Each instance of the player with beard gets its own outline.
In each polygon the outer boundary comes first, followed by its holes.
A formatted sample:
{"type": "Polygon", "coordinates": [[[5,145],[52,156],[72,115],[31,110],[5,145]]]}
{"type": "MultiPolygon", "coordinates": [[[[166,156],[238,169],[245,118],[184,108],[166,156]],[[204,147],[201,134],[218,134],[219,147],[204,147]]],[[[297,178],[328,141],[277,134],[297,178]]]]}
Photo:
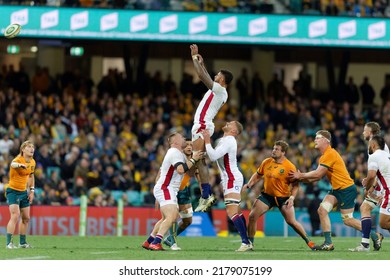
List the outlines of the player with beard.
{"type": "Polygon", "coordinates": [[[313,249],[315,245],[310,239],[301,224],[296,220],[295,215],[294,200],[298,192],[299,186],[298,181],[291,180],[288,176],[289,172],[297,170],[294,164],[285,157],[289,147],[288,143],[282,140],[278,140],[274,144],[271,157],[265,159],[258,168],[256,172],[252,175],[248,183],[244,185],[244,189],[251,188],[264,177],[264,187],[259,197],[254,202],[249,216],[248,229],[248,236],[252,243],[254,242],[254,237],[256,232],[257,220],[269,210],[274,207],[278,207],[288,225],[292,227],[302,238],[311,249],[313,249]]]}

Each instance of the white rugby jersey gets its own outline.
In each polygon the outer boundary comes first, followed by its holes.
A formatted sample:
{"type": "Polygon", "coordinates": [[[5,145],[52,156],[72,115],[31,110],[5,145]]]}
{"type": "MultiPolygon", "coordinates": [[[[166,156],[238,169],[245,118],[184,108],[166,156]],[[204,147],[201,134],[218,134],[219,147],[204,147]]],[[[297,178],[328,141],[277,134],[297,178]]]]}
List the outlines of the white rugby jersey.
{"type": "MultiPolygon", "coordinates": [[[[383,189],[383,187],[379,184],[377,184],[374,189],[375,193],[373,194],[377,195],[381,194],[383,189]]],[[[385,143],[384,151],[388,153],[390,156],[390,151],[388,145],[385,143]]],[[[369,159],[371,155],[369,153],[368,158],[369,159]]]]}
{"type": "MultiPolygon", "coordinates": [[[[390,151],[388,146],[385,142],[384,152],[385,151],[390,154],[390,151]]],[[[370,156],[370,154],[367,155],[370,156]]],[[[368,151],[367,150],[367,152],[368,152],[368,151]]]]}
{"type": "Polygon", "coordinates": [[[216,115],[220,109],[227,100],[228,98],[228,94],[226,88],[222,87],[219,83],[214,82],[213,85],[212,90],[208,90],[203,97],[196,110],[194,118],[194,124],[200,123],[203,128],[209,125],[213,125],[213,120],[216,115]]]}
{"type": "Polygon", "coordinates": [[[376,171],[377,178],[377,182],[383,190],[385,194],[390,195],[390,189],[389,191],[390,183],[390,154],[387,152],[383,150],[378,149],[371,155],[370,156],[368,160],[368,170],[372,170],[376,171]]]}
{"type": "MultiPolygon", "coordinates": [[[[179,162],[186,163],[185,155],[181,151],[176,148],[170,148],[167,152],[163,160],[160,170],[160,176],[154,188],[161,188],[164,192],[169,187],[178,192],[184,174],[180,175],[176,170],[174,166],[179,162]]],[[[169,195],[169,192],[166,193],[169,195]]]]}
{"type": "Polygon", "coordinates": [[[228,188],[234,188],[236,181],[243,183],[243,176],[238,167],[237,160],[237,142],[234,136],[223,136],[219,141],[215,149],[210,144],[206,144],[206,150],[209,157],[211,161],[216,161],[221,174],[222,185],[228,188]]]}

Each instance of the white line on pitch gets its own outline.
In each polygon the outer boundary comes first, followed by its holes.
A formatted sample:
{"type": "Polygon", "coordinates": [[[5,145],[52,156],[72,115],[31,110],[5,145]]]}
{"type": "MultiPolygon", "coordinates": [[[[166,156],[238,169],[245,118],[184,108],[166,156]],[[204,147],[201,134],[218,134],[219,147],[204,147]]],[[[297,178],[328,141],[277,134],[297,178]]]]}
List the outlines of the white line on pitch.
{"type": "Polygon", "coordinates": [[[90,254],[97,255],[110,254],[114,254],[119,252],[117,251],[111,251],[105,252],[101,251],[103,252],[91,252],[90,254]]]}
{"type": "Polygon", "coordinates": [[[14,258],[14,260],[32,260],[47,259],[51,257],[48,256],[33,256],[29,257],[26,257],[14,258]]]}

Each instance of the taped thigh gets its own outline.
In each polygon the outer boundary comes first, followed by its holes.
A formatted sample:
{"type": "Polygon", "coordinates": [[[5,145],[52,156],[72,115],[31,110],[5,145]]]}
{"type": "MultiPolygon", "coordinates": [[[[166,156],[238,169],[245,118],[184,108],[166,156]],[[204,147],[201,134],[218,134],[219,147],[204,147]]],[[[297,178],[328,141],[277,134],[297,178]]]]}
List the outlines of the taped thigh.
{"type": "Polygon", "coordinates": [[[234,205],[238,205],[240,204],[240,200],[239,199],[235,199],[229,198],[224,200],[225,204],[225,206],[234,205]]]}
{"type": "Polygon", "coordinates": [[[333,204],[327,201],[325,201],[321,203],[320,206],[328,212],[328,213],[331,212],[332,208],[333,210],[333,204]]]}
{"type": "Polygon", "coordinates": [[[341,214],[341,217],[343,221],[347,220],[348,219],[353,218],[353,212],[349,213],[341,214]]]}
{"type": "Polygon", "coordinates": [[[193,210],[192,205],[191,207],[186,209],[179,212],[179,214],[182,219],[185,218],[191,218],[193,215],[193,210]]]}
{"type": "Polygon", "coordinates": [[[362,204],[368,204],[371,208],[375,208],[378,204],[378,200],[376,200],[370,197],[366,197],[363,202],[362,204]]]}

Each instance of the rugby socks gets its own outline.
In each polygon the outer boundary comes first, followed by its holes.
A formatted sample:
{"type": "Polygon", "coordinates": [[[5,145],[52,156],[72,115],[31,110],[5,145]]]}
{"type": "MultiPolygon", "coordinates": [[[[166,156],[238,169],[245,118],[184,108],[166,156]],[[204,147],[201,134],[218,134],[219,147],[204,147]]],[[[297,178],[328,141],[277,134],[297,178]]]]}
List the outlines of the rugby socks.
{"type": "MultiPolygon", "coordinates": [[[[363,217],[361,218],[362,234],[362,240],[364,239],[368,240],[370,238],[371,226],[372,224],[371,217],[363,217]]],[[[375,235],[376,237],[376,233],[374,233],[375,235]]]]}
{"type": "Polygon", "coordinates": [[[378,236],[375,230],[371,230],[370,235],[371,239],[374,241],[378,240],[378,236]]]}
{"type": "Polygon", "coordinates": [[[169,243],[173,245],[173,244],[177,243],[177,236],[181,234],[186,228],[182,228],[180,223],[180,226],[178,223],[174,223],[171,227],[169,231],[169,236],[167,237],[166,238],[169,243]]]}
{"type": "MultiPolygon", "coordinates": [[[[247,232],[247,225],[245,217],[241,212],[239,215],[239,216],[243,223],[245,228],[245,232],[247,232]]],[[[248,239],[253,245],[254,241],[254,237],[248,237],[248,239]]]]}
{"type": "Polygon", "coordinates": [[[169,230],[169,236],[167,238],[168,242],[172,245],[176,243],[177,243],[176,238],[178,234],[177,231],[178,226],[176,222],[174,223],[173,223],[169,230]]]}
{"type": "Polygon", "coordinates": [[[154,241],[155,237],[151,235],[150,235],[147,240],[148,243],[152,243],[154,241]]]}
{"type": "Polygon", "coordinates": [[[310,241],[311,241],[309,237],[307,236],[305,236],[301,238],[306,242],[307,245],[310,241]]]}
{"type": "Polygon", "coordinates": [[[332,244],[331,236],[331,232],[324,232],[325,242],[327,244],[332,244]]]}
{"type": "Polygon", "coordinates": [[[156,237],[155,237],[153,242],[151,243],[154,244],[160,244],[163,238],[164,237],[160,234],[157,234],[156,237]]]}
{"type": "Polygon", "coordinates": [[[20,244],[26,244],[26,235],[22,235],[21,233],[20,238],[20,244]]]}
{"type": "Polygon", "coordinates": [[[181,228],[183,227],[178,226],[176,234],[176,237],[182,233],[186,228],[181,228]]]}
{"type": "Polygon", "coordinates": [[[247,235],[246,228],[246,227],[242,220],[238,214],[234,214],[231,219],[241,237],[242,241],[242,243],[248,244],[250,243],[247,235]]]}
{"type": "Polygon", "coordinates": [[[365,248],[369,248],[370,238],[375,242],[377,239],[378,241],[378,236],[375,230],[375,229],[372,228],[372,221],[371,217],[363,217],[361,218],[362,232],[362,239],[361,243],[365,248]]]}
{"type": "Polygon", "coordinates": [[[202,198],[207,199],[211,194],[211,187],[209,183],[202,183],[201,185],[202,191],[202,195],[201,193],[202,198]]]}
{"type": "Polygon", "coordinates": [[[7,242],[6,240],[7,244],[5,245],[7,245],[12,242],[12,240],[13,234],[9,233],[8,232],[6,236],[7,242]]]}
{"type": "Polygon", "coordinates": [[[247,231],[246,222],[245,216],[241,213],[240,212],[239,216],[243,223],[245,228],[245,231],[247,231]]]}

